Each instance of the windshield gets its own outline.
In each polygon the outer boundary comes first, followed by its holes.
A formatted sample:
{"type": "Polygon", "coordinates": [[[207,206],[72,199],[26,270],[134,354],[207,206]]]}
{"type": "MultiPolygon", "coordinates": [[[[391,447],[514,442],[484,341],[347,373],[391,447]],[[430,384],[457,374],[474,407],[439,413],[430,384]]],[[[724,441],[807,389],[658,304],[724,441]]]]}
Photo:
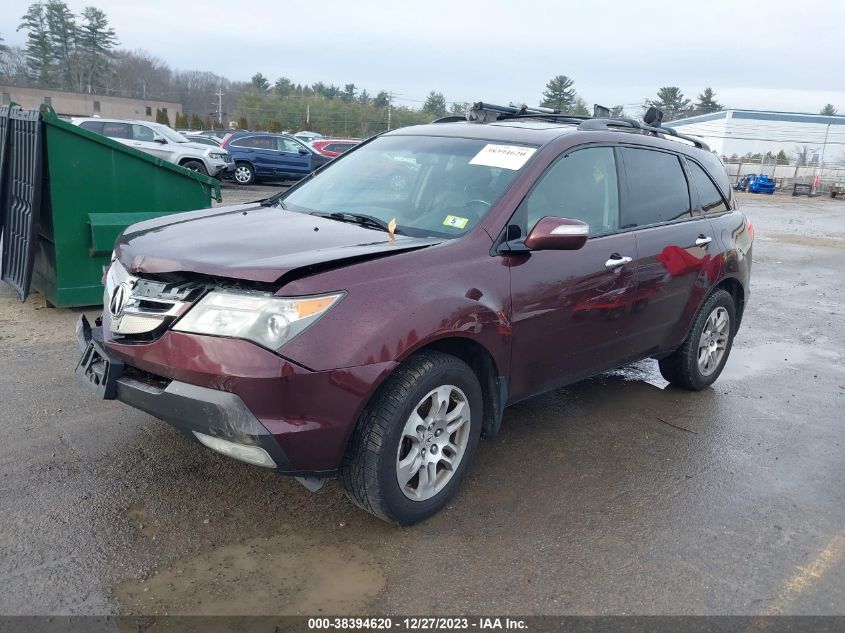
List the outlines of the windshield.
{"type": "Polygon", "coordinates": [[[157,125],[155,128],[157,132],[163,136],[168,140],[172,142],[179,143],[184,143],[189,142],[188,139],[181,134],[164,125],[157,125]]]}
{"type": "Polygon", "coordinates": [[[514,180],[535,149],[462,138],[410,136],[383,136],[347,154],[282,198],[286,209],[307,213],[364,214],[388,223],[395,218],[398,233],[417,236],[459,237],[477,225],[514,180]]]}

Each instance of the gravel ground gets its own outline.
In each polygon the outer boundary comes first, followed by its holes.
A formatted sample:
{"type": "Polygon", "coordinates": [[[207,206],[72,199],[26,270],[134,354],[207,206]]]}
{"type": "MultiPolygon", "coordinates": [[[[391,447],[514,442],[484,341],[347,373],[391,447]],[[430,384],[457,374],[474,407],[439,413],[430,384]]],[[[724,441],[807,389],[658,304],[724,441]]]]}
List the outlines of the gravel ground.
{"type": "MultiPolygon", "coordinates": [[[[845,403],[845,201],[748,196],[741,199],[756,228],[752,298],[727,368],[714,388],[695,394],[668,388],[650,360],[527,401],[507,410],[501,435],[482,444],[473,468],[456,499],[439,516],[412,528],[395,528],[353,508],[333,481],[314,495],[295,482],[228,459],[192,443],[165,424],[118,403],[99,401],[77,384],[72,373],[79,353],[72,339],[78,310],[48,309],[37,294],[21,305],[4,283],[0,289],[0,614],[219,614],[354,613],[677,614],[845,614],[845,428],[841,411],[845,403]]],[[[239,188],[227,184],[223,193],[228,203],[270,196],[279,186],[239,188]]]]}

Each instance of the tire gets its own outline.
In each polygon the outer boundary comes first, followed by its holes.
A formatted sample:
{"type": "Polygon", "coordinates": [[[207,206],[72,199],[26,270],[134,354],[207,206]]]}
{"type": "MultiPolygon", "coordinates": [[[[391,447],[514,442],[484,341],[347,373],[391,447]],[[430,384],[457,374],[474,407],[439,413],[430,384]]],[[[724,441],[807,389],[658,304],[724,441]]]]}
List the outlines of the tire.
{"type": "Polygon", "coordinates": [[[702,390],[712,385],[721,373],[729,356],[736,329],[736,316],[734,300],[727,291],[719,289],[710,295],[698,312],[688,336],[679,348],[659,361],[659,366],[662,376],[673,385],[692,390],[702,390]],[[716,336],[710,336],[711,343],[707,349],[713,350],[713,344],[718,349],[722,338],[724,347],[717,360],[711,355],[705,360],[707,364],[703,368],[699,359],[704,357],[705,352],[702,346],[704,331],[721,322],[724,315],[728,320],[726,327],[716,329],[716,336]],[[724,329],[724,334],[718,331],[724,329]]]}
{"type": "MultiPolygon", "coordinates": [[[[480,437],[483,402],[479,381],[470,367],[458,358],[436,351],[426,350],[412,357],[396,369],[367,404],[354,431],[338,476],[347,495],[356,505],[386,521],[406,525],[417,523],[437,513],[455,493],[472,461],[480,437]],[[461,403],[466,420],[452,432],[445,428],[447,422],[439,416],[427,427],[432,411],[425,408],[446,393],[446,413],[454,415],[461,403]],[[452,470],[436,459],[457,461],[452,470]],[[400,475],[415,472],[407,481],[405,485],[400,484],[400,475]],[[431,462],[434,469],[434,485],[428,486],[431,462]],[[421,429],[412,439],[408,434],[408,428],[421,429]],[[423,468],[413,469],[417,463],[424,463],[423,468]],[[459,453],[449,447],[463,447],[459,453]],[[413,413],[419,415],[414,423],[413,413]]],[[[459,423],[457,418],[449,426],[459,423]]]]}
{"type": "Polygon", "coordinates": [[[182,167],[199,173],[204,175],[208,175],[207,169],[204,164],[200,161],[194,160],[189,160],[182,163],[182,167]]]}
{"type": "Polygon", "coordinates": [[[244,162],[238,162],[232,175],[233,181],[238,184],[246,186],[255,183],[255,171],[251,164],[244,162]]]}

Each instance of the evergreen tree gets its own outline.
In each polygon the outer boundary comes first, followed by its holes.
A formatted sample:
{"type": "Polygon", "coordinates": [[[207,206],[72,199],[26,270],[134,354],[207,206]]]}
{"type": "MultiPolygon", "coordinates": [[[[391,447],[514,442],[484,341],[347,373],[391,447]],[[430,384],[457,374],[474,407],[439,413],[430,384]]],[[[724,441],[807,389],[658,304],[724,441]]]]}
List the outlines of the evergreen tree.
{"type": "Polygon", "coordinates": [[[383,108],[387,106],[390,98],[387,91],[381,90],[383,91],[379,91],[373,101],[374,106],[377,108],[383,108]]]}
{"type": "Polygon", "coordinates": [[[240,116],[237,121],[237,128],[240,130],[249,130],[248,119],[244,116],[240,116]]]}
{"type": "Polygon", "coordinates": [[[294,89],[292,82],[286,77],[281,77],[276,80],[273,88],[276,95],[280,97],[284,97],[289,95],[294,89]]]}
{"type": "Polygon", "coordinates": [[[838,111],[833,104],[826,104],[820,112],[820,114],[830,116],[837,115],[838,111]]]}
{"type": "Polygon", "coordinates": [[[664,121],[669,121],[681,118],[689,114],[691,101],[685,98],[679,87],[674,86],[667,86],[659,88],[656,100],[647,101],[647,105],[656,107],[664,112],[664,121]]]}
{"type": "Polygon", "coordinates": [[[113,28],[109,26],[108,19],[104,12],[98,8],[89,6],[84,9],[81,15],[82,21],[78,34],[79,49],[84,67],[82,88],[91,92],[102,91],[112,52],[118,42],[113,28]]]}
{"type": "Polygon", "coordinates": [[[344,88],[340,95],[341,99],[346,102],[350,102],[355,100],[357,91],[354,83],[345,84],[344,88]]]}
{"type": "Polygon", "coordinates": [[[577,116],[590,116],[591,113],[584,99],[579,96],[577,96],[573,104],[570,109],[570,113],[577,116]]]}
{"type": "Polygon", "coordinates": [[[550,80],[546,85],[546,89],[543,93],[543,99],[540,106],[568,113],[574,105],[576,94],[573,85],[573,80],[564,75],[558,75],[550,80]]]}
{"type": "Polygon", "coordinates": [[[191,130],[201,130],[204,128],[203,121],[196,113],[192,113],[189,125],[191,130]]]}
{"type": "Polygon", "coordinates": [[[445,98],[442,93],[431,90],[422,108],[424,112],[436,118],[442,117],[446,115],[447,111],[445,98]]]}
{"type": "Polygon", "coordinates": [[[60,88],[67,89],[82,90],[80,61],[77,49],[78,29],[74,16],[65,2],[58,0],[49,0],[44,6],[45,18],[47,24],[50,44],[52,52],[51,56],[56,68],[56,79],[60,88]]]}
{"type": "Polygon", "coordinates": [[[254,88],[260,92],[267,92],[270,87],[269,81],[262,73],[258,72],[253,75],[251,79],[251,83],[254,88]]]}
{"type": "Polygon", "coordinates": [[[44,3],[36,2],[28,7],[27,13],[22,17],[17,31],[26,30],[27,36],[25,50],[27,69],[29,76],[40,84],[46,86],[52,86],[52,71],[53,51],[44,3]]]}
{"type": "Polygon", "coordinates": [[[364,89],[358,94],[357,100],[359,104],[365,107],[369,106],[373,102],[368,92],[364,89]]]}
{"type": "Polygon", "coordinates": [[[715,94],[711,87],[706,87],[702,93],[697,96],[698,100],[694,107],[695,112],[702,114],[720,111],[724,108],[715,100],[715,94]]]}

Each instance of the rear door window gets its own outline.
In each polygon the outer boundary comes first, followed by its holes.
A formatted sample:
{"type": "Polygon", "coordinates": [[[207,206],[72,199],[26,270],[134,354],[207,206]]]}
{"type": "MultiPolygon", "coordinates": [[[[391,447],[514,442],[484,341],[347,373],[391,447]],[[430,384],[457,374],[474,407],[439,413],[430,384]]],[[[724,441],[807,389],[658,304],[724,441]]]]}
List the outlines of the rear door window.
{"type": "Polygon", "coordinates": [[[102,134],[111,138],[132,139],[131,125],[124,123],[120,123],[104,122],[103,125],[102,134]]]}
{"type": "Polygon", "coordinates": [[[628,193],[627,204],[622,212],[622,228],[628,228],[649,225],[691,217],[691,209],[688,185],[678,156],[666,152],[625,147],[623,151],[628,193]]]}
{"type": "Polygon", "coordinates": [[[729,208],[715,184],[703,168],[691,160],[687,160],[686,162],[694,184],[698,193],[700,204],[704,213],[716,213],[729,210],[729,208]]]}

